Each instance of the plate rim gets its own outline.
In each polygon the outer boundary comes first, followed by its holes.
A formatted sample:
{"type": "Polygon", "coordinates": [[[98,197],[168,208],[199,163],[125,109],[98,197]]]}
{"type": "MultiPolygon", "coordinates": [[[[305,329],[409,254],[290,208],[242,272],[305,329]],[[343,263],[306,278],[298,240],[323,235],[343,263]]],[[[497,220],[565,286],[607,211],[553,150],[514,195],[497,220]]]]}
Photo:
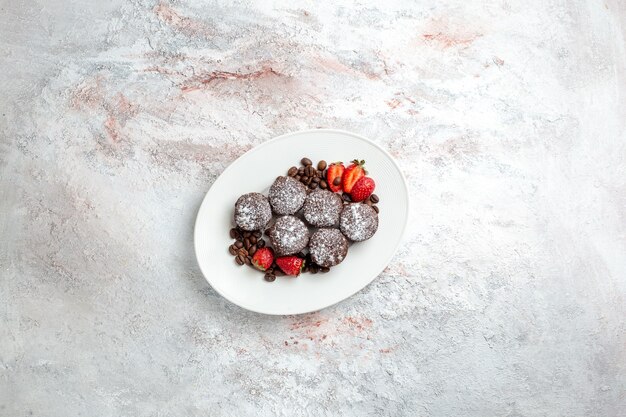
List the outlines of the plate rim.
{"type": "Polygon", "coordinates": [[[276,136],[253,147],[237,157],[223,170],[207,190],[197,211],[194,226],[194,234],[193,239],[196,262],[207,284],[223,298],[229,302],[245,310],[260,314],[271,316],[300,315],[320,311],[339,303],[351,297],[371,284],[384,270],[389,264],[397,252],[399,247],[405,240],[407,227],[410,215],[411,200],[407,182],[404,173],[395,159],[387,150],[377,143],[366,137],[343,129],[325,128],[315,128],[295,131],[276,136]],[[370,281],[349,295],[341,299],[322,306],[321,307],[296,313],[277,313],[258,310],[240,305],[226,296],[210,282],[200,260],[198,251],[199,221],[200,214],[207,203],[207,198],[211,189],[221,176],[229,171],[237,160],[254,151],[256,151],[276,141],[292,136],[316,132],[337,133],[351,136],[368,143],[372,145],[384,154],[391,162],[400,174],[404,191],[407,198],[407,213],[402,226],[402,232],[393,250],[385,263],[385,268],[372,277],[370,281]]]}

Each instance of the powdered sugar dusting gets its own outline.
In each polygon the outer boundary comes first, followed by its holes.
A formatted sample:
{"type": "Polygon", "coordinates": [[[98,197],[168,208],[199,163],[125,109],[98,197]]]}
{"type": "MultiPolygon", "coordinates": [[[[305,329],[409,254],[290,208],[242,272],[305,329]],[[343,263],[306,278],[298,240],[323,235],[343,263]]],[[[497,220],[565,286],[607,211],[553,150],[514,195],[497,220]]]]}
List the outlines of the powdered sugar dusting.
{"type": "Polygon", "coordinates": [[[269,200],[273,210],[276,214],[290,215],[296,213],[302,206],[306,197],[306,187],[301,183],[293,178],[282,176],[277,178],[270,188],[269,195],[269,200]]]}
{"type": "Polygon", "coordinates": [[[296,253],[304,249],[308,245],[310,235],[307,226],[299,219],[293,216],[284,216],[277,219],[273,226],[269,230],[268,235],[276,253],[280,256],[288,255],[296,253]]]}
{"type": "Polygon", "coordinates": [[[341,198],[338,194],[325,190],[318,190],[308,195],[304,204],[304,217],[312,226],[323,227],[335,226],[339,222],[339,218],[343,205],[341,198]]]}
{"type": "Polygon", "coordinates": [[[267,225],[271,219],[271,209],[268,201],[266,197],[259,193],[254,192],[252,193],[244,194],[238,199],[235,205],[235,222],[241,229],[249,231],[258,230],[263,230],[267,225]]]}
{"type": "Polygon", "coordinates": [[[340,228],[344,235],[349,239],[357,242],[366,240],[372,237],[378,228],[378,216],[375,210],[371,207],[365,204],[359,203],[352,203],[343,208],[340,218],[340,228]]]}
{"type": "Polygon", "coordinates": [[[338,229],[324,228],[317,231],[311,236],[309,248],[312,260],[320,266],[330,267],[341,263],[347,254],[348,248],[348,241],[338,229]]]}

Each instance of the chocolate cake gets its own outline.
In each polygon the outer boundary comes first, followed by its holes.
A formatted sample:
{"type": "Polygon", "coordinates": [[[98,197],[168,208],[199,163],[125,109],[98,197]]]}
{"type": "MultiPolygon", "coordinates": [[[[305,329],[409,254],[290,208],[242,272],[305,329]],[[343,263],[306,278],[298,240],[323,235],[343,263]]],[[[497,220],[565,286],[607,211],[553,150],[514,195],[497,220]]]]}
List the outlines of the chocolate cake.
{"type": "Polygon", "coordinates": [[[267,234],[275,251],[278,256],[283,256],[297,253],[304,249],[308,244],[310,235],[307,226],[299,219],[293,216],[283,216],[278,218],[272,226],[268,230],[267,234]]]}
{"type": "Polygon", "coordinates": [[[341,197],[337,194],[326,190],[318,190],[310,193],[306,198],[303,210],[304,217],[307,222],[313,226],[318,227],[329,227],[337,225],[339,221],[339,217],[343,206],[341,197]]]}
{"type": "Polygon", "coordinates": [[[309,251],[313,262],[323,267],[332,267],[342,262],[347,255],[348,247],[348,241],[338,229],[328,228],[322,228],[317,231],[311,236],[309,244],[309,251]]]}
{"type": "Polygon", "coordinates": [[[346,237],[352,241],[358,242],[366,240],[372,237],[375,233],[378,227],[378,215],[372,207],[366,204],[358,203],[353,203],[351,204],[347,204],[343,209],[340,216],[340,227],[341,231],[346,237]]]}
{"type": "Polygon", "coordinates": [[[264,230],[271,219],[272,215],[271,208],[267,198],[259,193],[253,192],[240,196],[235,205],[235,212],[234,217],[236,225],[245,231],[264,230]]]}
{"type": "Polygon", "coordinates": [[[273,183],[269,191],[269,201],[274,212],[281,215],[291,215],[297,212],[302,206],[306,197],[307,187],[292,177],[284,176],[280,176],[273,183]]]}

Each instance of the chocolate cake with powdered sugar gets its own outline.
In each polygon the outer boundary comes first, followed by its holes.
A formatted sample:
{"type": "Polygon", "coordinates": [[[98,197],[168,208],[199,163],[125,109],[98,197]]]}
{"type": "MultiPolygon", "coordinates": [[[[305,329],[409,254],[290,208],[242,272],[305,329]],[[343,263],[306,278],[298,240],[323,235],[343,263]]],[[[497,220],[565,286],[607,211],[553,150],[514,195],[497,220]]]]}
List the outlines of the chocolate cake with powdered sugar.
{"type": "Polygon", "coordinates": [[[339,217],[343,207],[342,199],[338,194],[325,190],[317,190],[307,195],[304,205],[303,214],[306,221],[313,226],[318,227],[327,227],[336,226],[339,221],[339,217]]]}
{"type": "Polygon", "coordinates": [[[309,243],[309,250],[312,261],[318,265],[324,267],[332,267],[342,262],[346,256],[348,251],[348,241],[338,229],[330,228],[322,228],[315,232],[311,237],[309,243]]]}
{"type": "Polygon", "coordinates": [[[302,206],[307,195],[307,188],[300,182],[291,177],[285,176],[279,176],[274,182],[270,188],[269,193],[269,201],[274,213],[282,215],[291,215],[296,213],[302,206]]]}
{"type": "Polygon", "coordinates": [[[240,196],[235,205],[235,209],[234,220],[238,227],[246,231],[264,230],[271,219],[272,215],[271,208],[267,198],[262,194],[254,192],[240,196]]]}
{"type": "Polygon", "coordinates": [[[356,242],[360,242],[371,238],[375,233],[378,227],[378,215],[372,207],[366,204],[354,203],[345,205],[340,216],[340,230],[349,240],[356,242]]]}
{"type": "Polygon", "coordinates": [[[299,252],[306,248],[309,242],[310,233],[306,225],[299,219],[293,216],[280,216],[269,229],[267,234],[276,253],[279,256],[291,255],[299,252]]]}

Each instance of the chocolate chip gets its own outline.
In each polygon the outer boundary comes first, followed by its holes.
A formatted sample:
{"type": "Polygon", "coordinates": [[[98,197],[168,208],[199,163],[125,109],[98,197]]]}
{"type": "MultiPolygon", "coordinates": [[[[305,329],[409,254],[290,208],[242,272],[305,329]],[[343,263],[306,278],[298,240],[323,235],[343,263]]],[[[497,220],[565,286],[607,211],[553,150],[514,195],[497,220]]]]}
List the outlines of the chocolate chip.
{"type": "Polygon", "coordinates": [[[298,168],[294,166],[292,166],[288,171],[288,176],[293,177],[297,174],[298,170],[298,168]]]}
{"type": "Polygon", "coordinates": [[[322,160],[318,162],[317,167],[318,170],[323,171],[327,166],[327,165],[326,161],[322,160]]]}
{"type": "Polygon", "coordinates": [[[235,248],[242,248],[244,246],[242,241],[238,240],[233,244],[237,247],[235,248]]]}
{"type": "Polygon", "coordinates": [[[307,166],[312,165],[312,161],[308,158],[304,157],[306,158],[302,158],[301,163],[302,165],[307,166]]]}
{"type": "Polygon", "coordinates": [[[379,202],[379,198],[376,194],[373,194],[370,196],[370,200],[375,204],[379,202]]]}
{"type": "Polygon", "coordinates": [[[341,183],[341,177],[336,177],[333,181],[333,185],[335,186],[339,186],[341,183]]]}

